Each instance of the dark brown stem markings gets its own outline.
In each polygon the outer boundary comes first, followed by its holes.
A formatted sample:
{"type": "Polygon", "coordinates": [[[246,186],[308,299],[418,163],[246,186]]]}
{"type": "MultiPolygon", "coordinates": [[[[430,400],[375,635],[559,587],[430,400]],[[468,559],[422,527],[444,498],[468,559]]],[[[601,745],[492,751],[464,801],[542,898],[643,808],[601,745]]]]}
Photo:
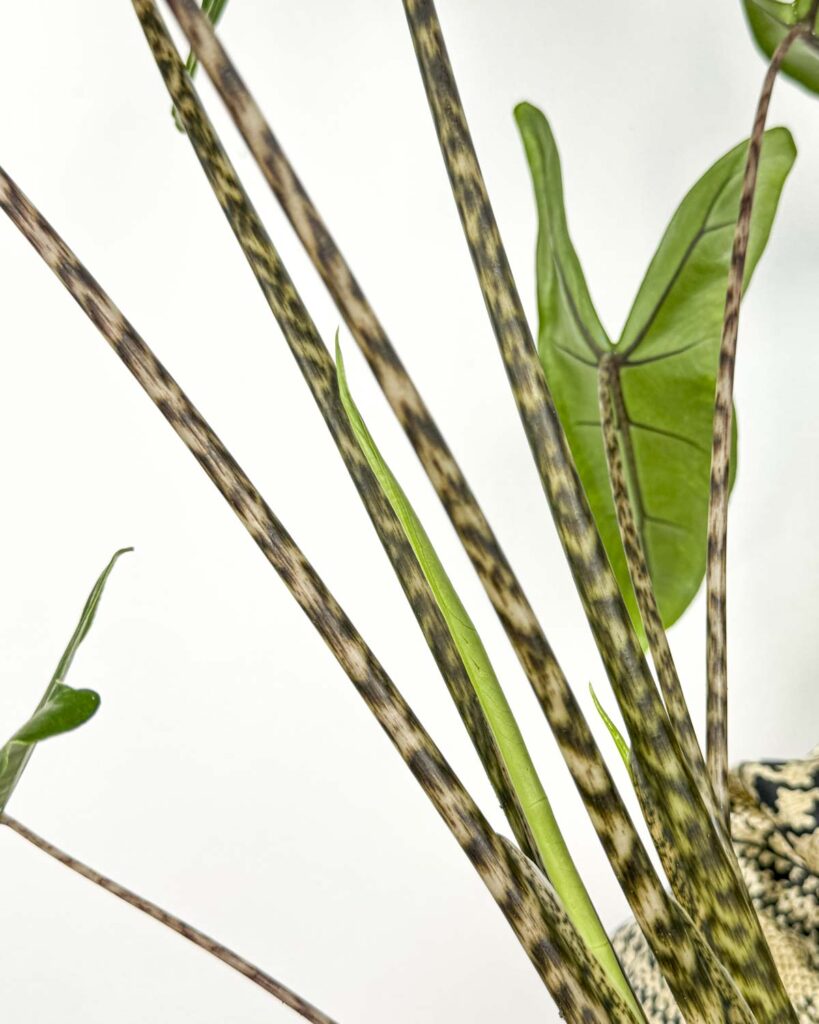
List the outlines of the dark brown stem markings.
{"type": "Polygon", "coordinates": [[[647,796],[674,842],[667,873],[686,877],[697,900],[691,914],[759,1020],[795,1023],[796,1017],[731,854],[683,758],[609,564],[542,371],[488,197],[432,0],[403,0],[406,14],[451,186],[482,291],[522,421],[583,605],[630,735],[633,752],[649,790],[647,796]]]}
{"type": "MultiPolygon", "coordinates": [[[[667,972],[676,970],[678,985],[691,980],[685,951],[689,949],[682,921],[667,900],[586,721],[536,617],[453,456],[360,287],[259,108],[211,26],[193,0],[168,0],[181,28],[221,96],[259,166],[339,308],[417,452],[462,541],[513,644],[550,725],[632,909],[667,972]]],[[[699,983],[700,990],[707,993],[707,984],[699,983]]]]}
{"type": "Polygon", "coordinates": [[[134,0],[134,6],[176,111],[216,197],[248,261],[322,415],[392,565],[455,704],[522,849],[535,860],[539,859],[531,832],[492,733],[465,668],[428,583],[399,522],[368,465],[353,434],[338,393],[335,364],[246,193],[195,93],[180,57],[152,0],[134,0]]]}
{"type": "Polygon", "coordinates": [[[726,575],[729,478],[733,406],[733,388],[741,297],[756,182],[766,120],[772,92],[781,65],[793,43],[811,30],[812,20],[810,15],[808,20],[794,26],[782,40],[774,53],[765,76],[755,115],[745,167],[738,217],[736,223],[729,272],[715,392],[709,502],[706,588],[707,600],[707,722],[706,757],[708,770],[719,810],[727,825],[729,816],[727,726],[727,580],[726,575]]]}
{"type": "MultiPolygon", "coordinates": [[[[670,720],[685,759],[700,790],[713,807],[713,798],[702,752],[692,723],[682,687],[658,607],[639,527],[635,519],[620,447],[622,442],[626,459],[631,462],[631,472],[635,472],[629,427],[620,383],[616,355],[606,355],[601,358],[598,370],[598,394],[605,453],[618,525],[631,580],[670,720]]],[[[645,514],[640,501],[638,505],[639,514],[645,514]]]]}
{"type": "Polygon", "coordinates": [[[193,0],[169,0],[169,4],[191,45],[220,94],[270,186],[335,301],[415,449],[471,559],[540,702],[546,712],[576,780],[594,805],[596,819],[611,838],[628,830],[636,843],[636,834],[605,767],[602,756],[534,612],[453,455],[349,267],[260,110],[210,25],[193,0]],[[592,772],[607,783],[592,793],[583,781],[592,772]]]}
{"type": "Polygon", "coordinates": [[[333,1019],[283,984],[230,949],[174,915],[117,882],[109,878],[55,846],[10,816],[1,814],[0,822],[55,860],[187,939],[195,945],[215,957],[314,1024],[337,1024],[333,1019]]]}
{"type": "Polygon", "coordinates": [[[203,468],[319,633],[415,777],[490,891],[564,1016],[573,1024],[633,1024],[631,1013],[609,984],[596,960],[589,955],[546,879],[534,888],[529,875],[496,834],[377,659],[288,532],[187,396],[84,266],[1,168],[0,206],[82,308],[203,468]]]}

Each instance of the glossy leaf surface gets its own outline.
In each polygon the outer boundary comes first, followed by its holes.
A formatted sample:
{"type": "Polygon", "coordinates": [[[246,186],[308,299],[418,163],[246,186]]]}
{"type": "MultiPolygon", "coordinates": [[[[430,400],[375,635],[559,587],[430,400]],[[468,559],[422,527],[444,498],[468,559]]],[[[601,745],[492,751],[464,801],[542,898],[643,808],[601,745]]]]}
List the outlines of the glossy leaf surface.
{"type": "MultiPolygon", "coordinates": [[[[691,189],[674,215],[645,276],[618,343],[610,341],[596,313],[567,226],[558,153],[547,119],[536,108],[524,103],[515,111],[532,173],[539,218],[537,269],[540,358],[610,561],[636,627],[642,629],[619,532],[609,481],[599,413],[598,366],[603,355],[615,354],[614,401],[628,487],[664,626],[672,625],[692,600],[704,576],[714,389],[728,270],[747,146],[744,142],[717,161],[691,189]]],[[[767,242],[784,182],[796,157],[793,141],[786,129],[776,128],[765,133],[744,282],[746,286],[767,242]]],[[[735,435],[732,481],[737,468],[735,435]]]]}

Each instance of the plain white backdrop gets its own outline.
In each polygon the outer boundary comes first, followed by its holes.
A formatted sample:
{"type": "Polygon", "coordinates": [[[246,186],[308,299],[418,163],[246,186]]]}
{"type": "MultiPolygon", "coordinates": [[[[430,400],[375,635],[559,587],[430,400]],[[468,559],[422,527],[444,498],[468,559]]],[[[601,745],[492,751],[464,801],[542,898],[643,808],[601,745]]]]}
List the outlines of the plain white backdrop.
{"type": "MultiPolygon", "coordinates": [[[[37,702],[96,575],[116,546],[136,545],[119,565],[71,680],[103,693],[99,716],[81,732],[40,747],[8,810],[52,840],[228,943],[347,1024],[557,1020],[555,1009],[489,896],[331,657],[222,499],[94,329],[10,224],[0,220],[0,426],[4,483],[0,537],[0,733],[11,733],[37,702]]],[[[322,422],[187,144],[172,126],[167,98],[129,2],[28,0],[6,11],[0,56],[2,162],[128,314],[215,427],[307,552],[498,828],[503,823],[448,697],[322,422]]],[[[611,749],[586,696],[589,680],[613,707],[522,435],[457,221],[399,0],[231,1],[221,34],[348,257],[474,485],[606,749],[611,749]]],[[[747,135],[764,67],[747,34],[739,2],[563,4],[541,0],[440,0],[440,14],[507,249],[533,323],[535,221],[527,169],[511,115],[514,102],[528,98],[549,115],[561,150],[571,230],[604,323],[616,335],[667,221],[684,192],[716,157],[747,135]]],[[[784,81],[777,87],[770,120],[793,130],[800,153],[743,314],[737,379],[741,456],[730,543],[731,757],[798,756],[819,741],[816,660],[819,554],[816,548],[819,212],[819,103],[784,81]]],[[[290,1012],[210,958],[4,832],[0,837],[3,1007],[9,1020],[73,1023],[288,1021],[290,1012]]],[[[350,338],[342,332],[351,384],[370,425],[422,513],[494,658],[576,856],[610,928],[628,913],[526,682],[432,492],[350,338]]],[[[327,342],[340,319],[206,83],[200,89],[327,342]]],[[[704,609],[701,594],[671,636],[698,723],[704,706],[704,609]]]]}

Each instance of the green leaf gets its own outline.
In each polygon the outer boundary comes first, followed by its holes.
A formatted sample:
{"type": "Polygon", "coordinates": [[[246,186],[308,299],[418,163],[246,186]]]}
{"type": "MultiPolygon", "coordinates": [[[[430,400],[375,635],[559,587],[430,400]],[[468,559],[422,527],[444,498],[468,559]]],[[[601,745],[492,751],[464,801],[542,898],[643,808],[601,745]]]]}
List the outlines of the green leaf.
{"type": "Polygon", "coordinates": [[[0,750],[0,813],[3,811],[25,768],[36,744],[41,741],[77,728],[91,718],[99,708],[100,698],[96,692],[86,689],[76,690],[63,682],[77,650],[90,629],[106,582],[119,556],[132,548],[125,548],[116,552],[97,580],[85,604],[80,619],[41,701],[34,713],[0,750]]]}
{"type": "MultiPolygon", "coordinates": [[[[522,103],[515,112],[526,150],[538,206],[537,283],[540,326],[539,349],[541,361],[607,553],[638,633],[644,635],[620,537],[607,468],[598,403],[598,365],[604,354],[614,353],[619,436],[630,495],[664,626],[672,625],[692,600],[704,576],[714,389],[729,263],[747,147],[743,142],[715,163],[689,192],[674,215],[644,278],[618,343],[611,343],[597,316],[567,229],[558,152],[546,118],[536,108],[522,103]]],[[[765,133],[753,215],[745,281],[746,287],[767,241],[782,188],[796,155],[793,140],[785,128],[775,128],[765,133]]],[[[736,432],[731,483],[736,472],[736,432]]]]}
{"type": "Polygon", "coordinates": [[[409,500],[380,453],[350,393],[337,334],[336,341],[336,365],[340,397],[357,441],[371,469],[400,522],[432,590],[494,736],[533,836],[548,877],[560,896],[567,913],[588,946],[595,954],[622,996],[632,1004],[633,999],[587,892],[572,860],[516,721],[480,638],[409,500]]]}
{"type": "Polygon", "coordinates": [[[592,699],[598,714],[608,730],[620,755],[622,760],[628,771],[630,776],[632,775],[631,758],[630,748],[617,726],[605,710],[598,698],[591,683],[590,682],[589,688],[592,699]]]}
{"type": "Polygon", "coordinates": [[[96,692],[89,690],[76,690],[64,684],[58,684],[49,698],[15,734],[8,743],[31,745],[43,740],[74,729],[83,724],[94,715],[100,704],[100,697],[96,692]]]}
{"type": "MultiPolygon", "coordinates": [[[[793,2],[780,2],[776,0],[743,0],[744,9],[753,37],[763,53],[770,58],[791,27],[809,17],[812,0],[797,0],[793,2]]],[[[816,33],[819,26],[818,14],[811,34],[794,42],[782,65],[781,71],[814,93],[819,93],[819,40],[816,33]]]]}

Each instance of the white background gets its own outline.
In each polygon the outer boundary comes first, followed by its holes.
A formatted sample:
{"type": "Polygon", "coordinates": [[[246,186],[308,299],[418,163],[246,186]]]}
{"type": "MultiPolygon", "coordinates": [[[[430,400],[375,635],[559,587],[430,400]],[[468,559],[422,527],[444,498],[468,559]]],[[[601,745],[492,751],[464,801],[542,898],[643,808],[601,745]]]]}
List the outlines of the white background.
{"type": "MultiPolygon", "coordinates": [[[[556,1011],[487,893],[327,651],[220,497],[99,336],[13,228],[0,224],[0,426],[4,484],[0,538],[1,732],[11,733],[38,700],[96,574],[118,545],[137,546],[115,571],[96,626],[74,667],[72,682],[101,690],[103,708],[88,728],[40,748],[8,810],[53,840],[232,945],[348,1024],[555,1020],[556,1011]]],[[[499,828],[492,797],[378,543],[274,322],[184,140],[171,126],[166,95],[127,0],[28,0],[5,11],[0,56],[2,162],[91,268],[198,404],[297,538],[499,828]]],[[[587,695],[589,679],[612,707],[516,416],[456,219],[399,0],[232,1],[222,35],[379,311],[489,514],[606,749],[587,695]]],[[[546,110],[561,148],[571,229],[604,323],[616,335],[665,224],[683,193],[713,160],[747,134],[764,68],[750,41],[738,2],[563,4],[531,0],[440,0],[440,11],[494,205],[527,309],[534,316],[534,215],[528,175],[511,112],[524,97],[546,110]]],[[[819,103],[784,82],[777,88],[771,120],[793,129],[800,151],[769,246],[744,309],[737,380],[742,462],[733,505],[730,574],[732,758],[801,754],[819,740],[815,655],[819,556],[812,538],[816,505],[817,270],[819,263],[819,103]]],[[[286,1021],[290,1011],[173,935],[3,832],[0,836],[1,962],[4,1016],[29,1023],[286,1021]]],[[[421,511],[491,651],[607,927],[627,912],[529,689],[437,501],[349,337],[342,332],[352,386],[373,430],[421,511]]],[[[225,126],[225,139],[327,341],[340,321],[237,137],[225,126]]],[[[704,607],[701,596],[671,634],[691,703],[702,720],[704,607]]],[[[226,121],[210,89],[202,87],[220,125],[226,121]]]]}

